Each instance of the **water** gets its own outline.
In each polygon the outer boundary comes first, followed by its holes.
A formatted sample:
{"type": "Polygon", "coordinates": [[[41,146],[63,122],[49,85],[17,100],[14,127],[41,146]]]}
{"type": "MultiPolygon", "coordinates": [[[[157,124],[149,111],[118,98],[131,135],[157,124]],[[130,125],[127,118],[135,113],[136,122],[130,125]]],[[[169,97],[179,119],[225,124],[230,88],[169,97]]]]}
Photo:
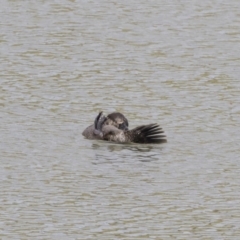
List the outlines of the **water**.
{"type": "Polygon", "coordinates": [[[240,187],[239,104],[240,46],[239,15],[240,5],[237,0],[227,1],[213,0],[209,1],[146,1],[91,1],[25,2],[3,1],[1,5],[0,42],[1,47],[0,72],[0,127],[1,131],[0,150],[0,186],[1,190],[0,205],[0,239],[185,239],[239,239],[240,229],[239,191],[240,187]],[[124,145],[83,139],[81,132],[91,124],[100,109],[105,112],[120,111],[127,116],[131,128],[143,124],[158,122],[162,126],[168,136],[168,143],[161,145],[124,145]]]}

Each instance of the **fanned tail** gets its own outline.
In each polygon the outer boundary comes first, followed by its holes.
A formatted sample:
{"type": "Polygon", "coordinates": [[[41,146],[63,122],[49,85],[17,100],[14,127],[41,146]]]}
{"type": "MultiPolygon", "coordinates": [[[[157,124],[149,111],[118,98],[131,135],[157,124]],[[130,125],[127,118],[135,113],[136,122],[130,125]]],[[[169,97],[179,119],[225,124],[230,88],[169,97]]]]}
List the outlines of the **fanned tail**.
{"type": "Polygon", "coordinates": [[[103,114],[102,110],[100,113],[99,111],[99,113],[95,119],[94,124],[94,128],[100,131],[101,131],[104,123],[107,119],[103,114]]]}
{"type": "Polygon", "coordinates": [[[144,125],[137,127],[129,131],[129,137],[130,137],[132,142],[139,143],[163,143],[167,142],[166,137],[164,134],[164,132],[160,126],[158,124],[154,123],[155,124],[144,125]]]}
{"type": "Polygon", "coordinates": [[[104,116],[102,111],[100,112],[99,113],[95,119],[94,124],[94,135],[99,137],[102,138],[103,136],[102,129],[103,125],[106,120],[106,117],[104,116]]]}

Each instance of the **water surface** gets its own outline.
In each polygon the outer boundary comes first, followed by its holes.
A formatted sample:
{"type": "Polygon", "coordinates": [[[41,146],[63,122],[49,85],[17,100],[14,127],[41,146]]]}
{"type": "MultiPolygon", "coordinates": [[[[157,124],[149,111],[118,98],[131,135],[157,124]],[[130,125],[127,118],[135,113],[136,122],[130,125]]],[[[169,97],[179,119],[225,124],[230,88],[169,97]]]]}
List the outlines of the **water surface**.
{"type": "Polygon", "coordinates": [[[0,149],[0,186],[1,190],[0,205],[0,235],[2,239],[184,239],[239,239],[240,235],[240,180],[239,176],[240,136],[239,80],[240,72],[240,6],[239,1],[200,1],[120,1],[65,1],[51,2],[45,1],[31,2],[3,1],[1,5],[0,42],[1,47],[0,72],[0,128],[1,132],[0,149]],[[168,136],[168,143],[160,145],[124,145],[84,139],[81,134],[85,127],[91,124],[100,109],[105,112],[120,111],[126,115],[131,126],[157,122],[162,126],[168,136]]]}

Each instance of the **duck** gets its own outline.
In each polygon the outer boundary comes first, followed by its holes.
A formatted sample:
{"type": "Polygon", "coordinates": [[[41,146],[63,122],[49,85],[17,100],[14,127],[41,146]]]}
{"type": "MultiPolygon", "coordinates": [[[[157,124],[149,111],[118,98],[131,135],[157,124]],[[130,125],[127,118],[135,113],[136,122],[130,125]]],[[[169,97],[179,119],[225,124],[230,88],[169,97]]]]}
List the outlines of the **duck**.
{"type": "Polygon", "coordinates": [[[144,125],[139,126],[130,130],[128,128],[129,124],[127,119],[122,113],[116,112],[110,114],[106,117],[103,112],[99,112],[99,113],[93,122],[95,123],[84,130],[83,135],[84,136],[89,139],[98,139],[112,142],[121,143],[129,143],[152,144],[158,144],[167,142],[166,136],[162,128],[156,123],[144,125]]]}

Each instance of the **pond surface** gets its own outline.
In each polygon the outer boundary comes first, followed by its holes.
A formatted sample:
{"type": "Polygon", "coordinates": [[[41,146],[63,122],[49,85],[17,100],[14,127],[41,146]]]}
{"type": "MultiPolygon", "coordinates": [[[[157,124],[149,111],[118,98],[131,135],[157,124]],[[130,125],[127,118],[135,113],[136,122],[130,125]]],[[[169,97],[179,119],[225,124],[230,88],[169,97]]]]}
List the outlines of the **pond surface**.
{"type": "Polygon", "coordinates": [[[5,0],[1,2],[0,44],[1,48],[0,71],[0,156],[0,186],[1,190],[0,205],[0,239],[122,239],[126,240],[135,239],[240,239],[240,111],[239,103],[240,87],[240,4],[238,0],[222,1],[218,0],[188,1],[82,1],[26,1],[18,2],[5,0]],[[130,129],[141,124],[159,123],[166,132],[168,143],[160,145],[116,144],[107,142],[85,140],[81,134],[101,110],[107,114],[113,111],[120,111],[129,119],[130,129]]]}

